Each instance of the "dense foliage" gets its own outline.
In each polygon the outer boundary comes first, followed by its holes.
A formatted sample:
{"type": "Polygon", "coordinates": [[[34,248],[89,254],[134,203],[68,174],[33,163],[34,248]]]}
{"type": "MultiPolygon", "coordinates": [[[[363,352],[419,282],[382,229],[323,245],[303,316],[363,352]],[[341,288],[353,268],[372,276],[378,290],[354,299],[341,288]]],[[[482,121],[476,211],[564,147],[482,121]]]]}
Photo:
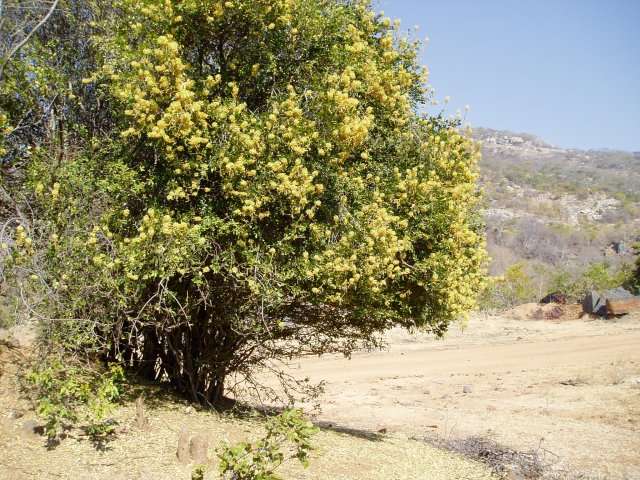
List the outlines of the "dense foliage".
{"type": "Polygon", "coordinates": [[[297,355],[350,351],[377,342],[377,334],[394,325],[444,332],[450,322],[472,308],[482,280],[483,245],[477,213],[477,147],[448,120],[418,116],[417,111],[427,98],[426,70],[417,63],[418,43],[403,38],[389,20],[374,14],[366,1],[308,0],[163,0],[120,0],[107,9],[77,1],[88,20],[81,66],[64,74],[67,121],[73,123],[73,149],[69,139],[46,143],[29,154],[28,184],[34,196],[34,221],[22,222],[15,235],[14,265],[22,297],[29,298],[27,313],[39,319],[46,339],[59,346],[125,362],[145,375],[166,380],[199,402],[220,401],[228,375],[249,379],[257,367],[273,369],[273,361],[297,355]],[[76,73],[88,69],[93,72],[80,82],[76,73]]]}
{"type": "Polygon", "coordinates": [[[89,371],[82,365],[66,365],[60,358],[54,358],[35,366],[26,376],[28,390],[33,398],[36,412],[46,421],[44,429],[49,441],[55,441],[65,428],[74,424],[81,424],[94,441],[102,442],[115,428],[106,418],[120,398],[124,373],[120,366],[112,365],[104,372],[89,371]]]}

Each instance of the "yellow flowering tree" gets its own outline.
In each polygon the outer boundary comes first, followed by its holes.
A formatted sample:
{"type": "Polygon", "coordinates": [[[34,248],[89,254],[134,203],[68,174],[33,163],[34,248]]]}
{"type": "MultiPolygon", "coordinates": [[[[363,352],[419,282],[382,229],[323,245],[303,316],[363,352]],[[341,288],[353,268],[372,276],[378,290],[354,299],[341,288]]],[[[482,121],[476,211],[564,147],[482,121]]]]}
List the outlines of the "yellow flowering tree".
{"type": "MultiPolygon", "coordinates": [[[[450,322],[472,308],[482,280],[483,244],[477,215],[476,166],[479,149],[452,122],[416,114],[426,97],[426,70],[417,63],[418,43],[401,37],[397,26],[373,12],[368,1],[308,0],[121,0],[114,5],[119,14],[98,41],[102,66],[84,85],[101,93],[102,106],[111,109],[117,126],[112,134],[92,138],[82,154],[53,171],[46,162],[35,162],[31,177],[45,223],[44,284],[56,293],[52,334],[77,349],[90,346],[103,355],[124,361],[150,376],[165,379],[197,401],[214,403],[222,399],[229,376],[251,379],[257,368],[272,368],[273,361],[298,355],[350,351],[379,343],[377,334],[394,325],[444,332],[450,322]]],[[[22,244],[32,241],[22,231],[22,244]]]]}

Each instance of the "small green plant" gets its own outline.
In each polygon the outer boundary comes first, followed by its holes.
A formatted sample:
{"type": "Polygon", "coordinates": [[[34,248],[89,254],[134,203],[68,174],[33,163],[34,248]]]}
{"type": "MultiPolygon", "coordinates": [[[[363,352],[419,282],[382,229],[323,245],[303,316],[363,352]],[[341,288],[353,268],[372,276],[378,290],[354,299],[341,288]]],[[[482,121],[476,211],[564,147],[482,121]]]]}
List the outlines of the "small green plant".
{"type": "Polygon", "coordinates": [[[64,429],[80,422],[93,441],[100,442],[113,433],[114,425],[106,419],[121,395],[124,373],[122,367],[113,364],[104,372],[89,371],[86,367],[73,366],[66,365],[60,358],[51,358],[27,372],[26,378],[34,399],[37,414],[46,421],[44,429],[49,441],[56,441],[64,429]]]}
{"type": "Polygon", "coordinates": [[[206,466],[204,465],[199,465],[194,467],[193,472],[192,470],[191,480],[204,480],[204,476],[206,472],[206,466]]]}
{"type": "Polygon", "coordinates": [[[305,419],[302,412],[296,409],[290,409],[268,421],[266,427],[266,435],[256,443],[243,442],[235,445],[224,445],[218,454],[220,462],[219,469],[222,478],[230,480],[277,480],[281,478],[274,472],[286,459],[285,446],[289,445],[293,447],[293,453],[291,458],[295,458],[306,468],[308,464],[308,456],[312,448],[310,439],[318,430],[309,421],[305,419]]]}

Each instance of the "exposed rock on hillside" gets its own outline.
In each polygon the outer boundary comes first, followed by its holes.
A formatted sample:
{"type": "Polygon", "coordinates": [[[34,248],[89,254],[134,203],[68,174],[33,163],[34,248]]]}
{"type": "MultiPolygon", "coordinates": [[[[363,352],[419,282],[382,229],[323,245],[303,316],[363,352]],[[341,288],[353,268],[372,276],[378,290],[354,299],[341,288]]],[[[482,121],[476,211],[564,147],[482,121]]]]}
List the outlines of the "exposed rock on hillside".
{"type": "MultiPolygon", "coordinates": [[[[632,244],[640,233],[640,154],[608,150],[588,151],[556,147],[533,135],[479,128],[473,134],[475,139],[482,142],[481,180],[485,191],[485,212],[490,252],[493,258],[492,273],[498,273],[511,263],[523,259],[553,265],[569,262],[569,266],[602,260],[606,258],[611,261],[610,243],[619,242],[632,244]]],[[[631,250],[616,252],[617,262],[630,260],[631,250]]]]}

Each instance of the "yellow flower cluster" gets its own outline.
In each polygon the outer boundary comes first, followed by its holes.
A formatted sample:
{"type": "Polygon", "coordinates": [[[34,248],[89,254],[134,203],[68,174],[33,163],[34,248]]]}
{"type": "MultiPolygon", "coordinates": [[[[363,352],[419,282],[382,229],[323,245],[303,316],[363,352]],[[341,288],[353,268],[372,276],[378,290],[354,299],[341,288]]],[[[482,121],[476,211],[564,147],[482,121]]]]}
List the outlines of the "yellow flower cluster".
{"type": "MultiPolygon", "coordinates": [[[[402,298],[435,298],[441,311],[456,314],[468,309],[481,278],[482,242],[469,219],[475,212],[478,149],[454,127],[443,128],[417,116],[414,106],[428,71],[417,64],[416,45],[398,36],[398,27],[372,13],[367,1],[356,2],[336,36],[345,45],[339,51],[327,49],[321,62],[298,65],[277,65],[289,44],[295,45],[300,36],[317,43],[323,38],[323,16],[303,15],[304,9],[322,4],[303,0],[160,0],[120,0],[134,13],[133,30],[141,36],[125,57],[127,63],[104,70],[129,122],[121,134],[124,142],[134,139],[147,149],[139,172],[161,196],[162,213],[151,208],[137,223],[138,234],[119,240],[117,261],[130,280],[157,278],[171,271],[201,276],[214,267],[204,255],[219,239],[196,218],[207,217],[234,240],[224,263],[237,279],[244,275],[233,263],[251,260],[270,273],[284,251],[293,256],[286,267],[300,269],[297,279],[328,303],[343,304],[357,292],[366,292],[388,307],[394,291],[402,298]],[[247,28],[262,26],[251,34],[259,46],[244,58],[236,57],[229,46],[209,53],[214,60],[196,55],[190,44],[196,31],[202,38],[213,38],[240,18],[246,19],[247,28]],[[144,27],[149,21],[157,30],[144,27]]],[[[260,282],[246,278],[248,290],[258,293],[260,282]]],[[[95,256],[97,262],[110,262],[95,256]]]]}
{"type": "Polygon", "coordinates": [[[6,155],[7,151],[5,144],[5,138],[9,135],[12,130],[9,120],[8,116],[0,111],[0,156],[6,155]]]}
{"type": "Polygon", "coordinates": [[[409,269],[402,261],[405,254],[411,247],[410,240],[398,236],[398,231],[407,226],[406,222],[389,212],[385,207],[382,194],[375,194],[372,202],[353,214],[334,218],[334,229],[344,232],[335,243],[330,243],[326,250],[310,258],[308,255],[304,257],[307,265],[306,275],[311,278],[318,278],[321,282],[321,286],[316,288],[316,294],[325,291],[332,302],[340,303],[348,290],[357,288],[379,293],[390,282],[401,276],[409,273],[409,269]]]}
{"type": "Polygon", "coordinates": [[[185,221],[178,221],[169,213],[163,213],[150,208],[142,218],[141,222],[137,229],[137,235],[120,240],[118,247],[119,254],[112,266],[122,267],[125,274],[130,280],[162,278],[169,272],[178,272],[184,274],[191,270],[191,265],[196,251],[205,247],[205,239],[201,234],[202,227],[195,219],[191,220],[197,223],[190,224],[185,221]]]}
{"type": "MultiPolygon", "coordinates": [[[[207,138],[208,114],[203,110],[205,102],[196,100],[195,82],[189,78],[185,72],[187,67],[180,58],[179,45],[170,34],[158,37],[155,49],[145,49],[143,53],[149,57],[139,60],[132,61],[130,65],[135,74],[135,81],[124,81],[116,91],[118,97],[131,105],[124,113],[132,119],[133,125],[122,133],[123,137],[146,135],[151,139],[161,140],[165,144],[166,158],[170,161],[176,161],[178,152],[184,151],[186,145],[195,150],[203,146],[211,146],[207,138]]],[[[215,87],[220,81],[220,76],[207,78],[204,84],[204,90],[215,87]]]]}
{"type": "Polygon", "coordinates": [[[33,252],[33,242],[32,238],[27,235],[25,228],[21,224],[16,228],[15,235],[15,245],[19,252],[22,253],[29,254],[33,252]]]}

